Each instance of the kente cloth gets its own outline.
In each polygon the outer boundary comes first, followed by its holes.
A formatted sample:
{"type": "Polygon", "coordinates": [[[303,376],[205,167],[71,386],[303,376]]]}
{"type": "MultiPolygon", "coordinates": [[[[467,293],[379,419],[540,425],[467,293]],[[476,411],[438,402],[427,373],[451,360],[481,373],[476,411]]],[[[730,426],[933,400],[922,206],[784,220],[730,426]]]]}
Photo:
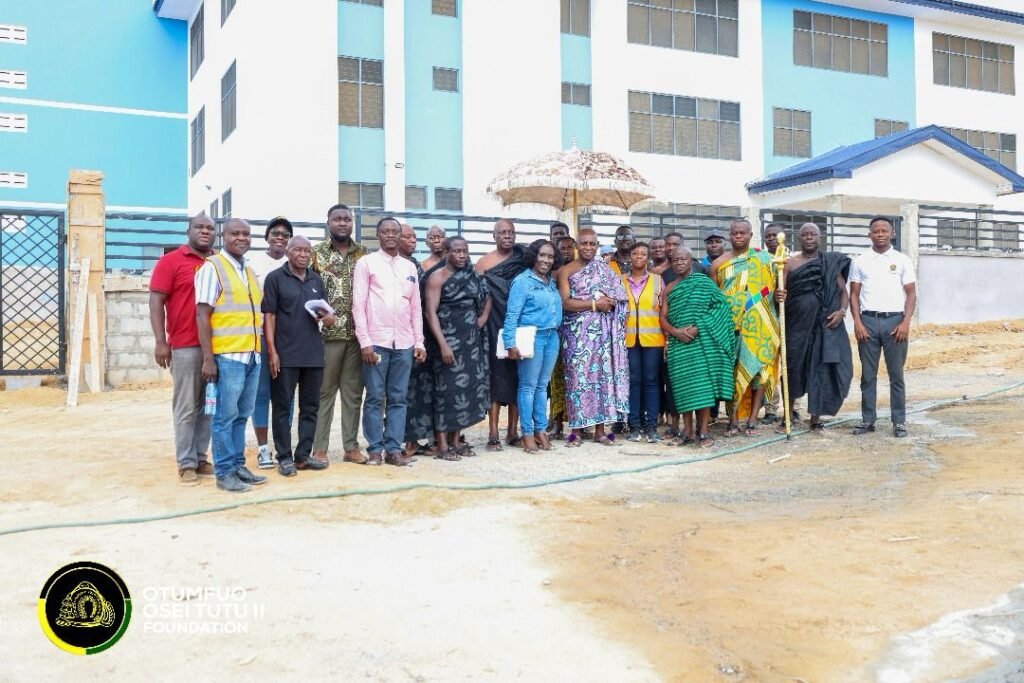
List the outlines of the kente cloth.
{"type": "Polygon", "coordinates": [[[569,277],[570,298],[590,300],[600,293],[613,299],[618,303],[612,312],[593,311],[564,312],[561,330],[562,343],[561,354],[565,372],[565,396],[569,428],[575,429],[616,421],[625,421],[628,415],[630,381],[627,351],[625,345],[625,322],[628,310],[627,296],[621,280],[603,260],[593,259],[569,277]]]}
{"type": "Polygon", "coordinates": [[[552,423],[558,420],[565,422],[566,418],[566,410],[565,387],[564,368],[561,357],[561,353],[558,354],[549,385],[550,407],[550,420],[552,423]]]}
{"type": "Polygon", "coordinates": [[[845,325],[841,323],[832,330],[826,326],[827,315],[841,308],[841,293],[836,281],[839,274],[846,282],[851,262],[850,257],[836,252],[819,252],[817,258],[808,261],[791,272],[787,277],[786,321],[788,394],[791,400],[808,395],[807,409],[810,415],[838,415],[849,390],[853,374],[851,346],[845,325]]]}
{"type": "Polygon", "coordinates": [[[733,324],[739,339],[735,378],[734,400],[736,401],[734,419],[744,421],[761,407],[752,405],[753,390],[759,386],[764,389],[765,397],[769,400],[774,393],[778,371],[776,360],[780,343],[780,334],[774,301],[776,271],[770,253],[750,249],[745,254],[730,259],[719,268],[717,275],[718,283],[728,302],[732,313],[733,324]]]}
{"type": "MultiPolygon", "coordinates": [[[[442,333],[455,358],[453,366],[446,366],[442,361],[438,343],[433,335],[429,335],[432,350],[428,351],[433,377],[433,420],[435,429],[440,432],[448,432],[468,428],[480,422],[486,415],[490,404],[489,361],[487,333],[476,326],[477,319],[482,312],[488,293],[488,285],[484,277],[477,275],[471,264],[452,273],[442,285],[437,313],[442,333]]],[[[443,261],[438,267],[444,267],[443,261]]]]}
{"type": "MultiPolygon", "coordinates": [[[[425,345],[428,351],[428,358],[422,363],[414,363],[410,373],[407,395],[406,428],[406,441],[432,440],[434,433],[433,394],[434,379],[429,355],[430,345],[425,345]]],[[[416,266],[421,302],[425,302],[424,291],[427,274],[416,259],[410,259],[416,266]]],[[[429,339],[431,335],[427,333],[424,340],[429,339]]]]}
{"type": "Polygon", "coordinates": [[[734,393],[734,380],[733,373],[736,361],[736,338],[729,304],[719,288],[704,274],[692,273],[679,281],[668,291],[666,319],[671,326],[681,328],[695,326],[699,333],[691,342],[683,342],[669,334],[666,352],[669,381],[677,413],[683,413],[711,407],[721,400],[730,401],[734,393]]]}
{"type": "Polygon", "coordinates": [[[486,327],[490,368],[490,393],[491,401],[504,405],[515,405],[517,400],[518,378],[518,362],[514,360],[498,359],[494,355],[504,322],[508,298],[512,280],[527,268],[524,259],[525,247],[515,243],[511,254],[507,259],[486,271],[482,274],[492,300],[491,308],[486,327]]]}

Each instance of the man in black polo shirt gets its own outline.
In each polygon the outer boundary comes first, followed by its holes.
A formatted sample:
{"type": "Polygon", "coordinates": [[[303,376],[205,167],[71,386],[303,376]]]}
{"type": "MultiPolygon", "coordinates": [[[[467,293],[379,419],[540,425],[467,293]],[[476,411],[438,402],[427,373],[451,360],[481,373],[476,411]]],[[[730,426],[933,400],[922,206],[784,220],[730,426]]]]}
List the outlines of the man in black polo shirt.
{"type": "Polygon", "coordinates": [[[288,263],[268,274],[265,281],[262,309],[264,314],[264,338],[266,343],[271,381],[271,397],[273,436],[280,474],[293,477],[297,470],[323,470],[328,465],[310,457],[317,421],[320,388],[324,364],[324,347],[318,323],[331,327],[335,322],[335,315],[321,311],[315,319],[305,308],[306,302],[325,299],[324,285],[319,274],[309,268],[312,256],[310,240],[300,236],[290,238],[286,251],[288,263]],[[290,404],[297,385],[299,389],[298,400],[299,413],[298,440],[293,454],[291,441],[290,404]]]}

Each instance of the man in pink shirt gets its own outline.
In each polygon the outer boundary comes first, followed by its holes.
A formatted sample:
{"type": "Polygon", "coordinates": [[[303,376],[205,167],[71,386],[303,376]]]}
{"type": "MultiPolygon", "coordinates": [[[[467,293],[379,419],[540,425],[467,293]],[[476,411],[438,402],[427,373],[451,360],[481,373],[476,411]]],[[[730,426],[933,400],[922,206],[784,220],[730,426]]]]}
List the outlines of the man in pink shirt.
{"type": "Polygon", "coordinates": [[[413,362],[422,363],[426,357],[422,327],[422,313],[417,273],[414,264],[399,254],[400,223],[395,218],[382,218],[377,225],[376,232],[380,250],[365,256],[356,263],[353,275],[353,321],[362,356],[365,391],[362,424],[364,436],[368,442],[369,465],[382,465],[382,451],[386,451],[386,462],[396,466],[406,466],[413,461],[404,456],[402,445],[405,441],[406,399],[410,374],[413,362]],[[386,429],[381,407],[386,404],[386,429]]]}

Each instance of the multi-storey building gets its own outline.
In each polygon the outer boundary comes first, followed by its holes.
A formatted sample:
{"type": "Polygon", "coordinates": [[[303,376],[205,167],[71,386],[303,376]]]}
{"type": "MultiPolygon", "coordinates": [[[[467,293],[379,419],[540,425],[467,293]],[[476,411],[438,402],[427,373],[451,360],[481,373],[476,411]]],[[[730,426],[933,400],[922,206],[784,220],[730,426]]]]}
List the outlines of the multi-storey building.
{"type": "Polygon", "coordinates": [[[187,48],[186,27],[180,22],[154,18],[151,4],[141,0],[51,0],[41,1],[0,0],[0,205],[58,210],[65,205],[69,169],[98,169],[104,172],[107,205],[124,209],[180,212],[187,206],[186,139],[188,90],[183,74],[187,48]]]}

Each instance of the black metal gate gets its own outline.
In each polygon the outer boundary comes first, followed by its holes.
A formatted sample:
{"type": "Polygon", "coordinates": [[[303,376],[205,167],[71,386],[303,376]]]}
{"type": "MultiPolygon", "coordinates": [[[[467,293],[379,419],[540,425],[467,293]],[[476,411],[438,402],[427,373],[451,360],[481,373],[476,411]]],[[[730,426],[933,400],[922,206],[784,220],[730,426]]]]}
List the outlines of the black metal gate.
{"type": "MultiPolygon", "coordinates": [[[[854,254],[869,249],[871,244],[868,234],[870,221],[876,215],[845,213],[833,213],[802,209],[783,209],[761,209],[760,214],[762,232],[770,223],[777,223],[783,226],[786,237],[787,249],[798,251],[800,247],[797,239],[800,227],[806,223],[815,223],[821,232],[821,250],[854,254]]],[[[901,216],[883,216],[892,224],[894,232],[892,244],[898,251],[901,247],[901,234],[902,220],[901,216]]]]}
{"type": "Polygon", "coordinates": [[[65,367],[64,218],[63,212],[0,208],[0,340],[0,375],[50,375],[63,374],[65,367]]]}

